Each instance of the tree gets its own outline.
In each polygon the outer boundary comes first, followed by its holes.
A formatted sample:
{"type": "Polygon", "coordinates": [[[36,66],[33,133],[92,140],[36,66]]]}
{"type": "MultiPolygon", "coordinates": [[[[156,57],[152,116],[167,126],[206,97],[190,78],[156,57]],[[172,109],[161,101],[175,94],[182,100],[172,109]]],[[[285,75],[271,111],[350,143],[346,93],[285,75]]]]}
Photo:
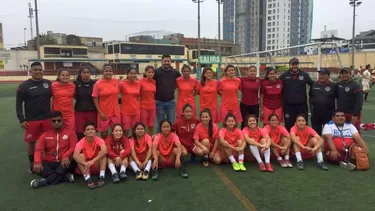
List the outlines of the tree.
{"type": "Polygon", "coordinates": [[[76,35],[70,34],[71,35],[67,35],[66,38],[66,44],[69,45],[82,45],[80,37],[76,35]]]}
{"type": "MultiPolygon", "coordinates": [[[[40,46],[47,45],[54,45],[58,44],[57,40],[54,39],[51,35],[47,34],[40,34],[39,37],[40,42],[40,46]]],[[[36,45],[36,38],[34,38],[34,42],[36,45]]]]}

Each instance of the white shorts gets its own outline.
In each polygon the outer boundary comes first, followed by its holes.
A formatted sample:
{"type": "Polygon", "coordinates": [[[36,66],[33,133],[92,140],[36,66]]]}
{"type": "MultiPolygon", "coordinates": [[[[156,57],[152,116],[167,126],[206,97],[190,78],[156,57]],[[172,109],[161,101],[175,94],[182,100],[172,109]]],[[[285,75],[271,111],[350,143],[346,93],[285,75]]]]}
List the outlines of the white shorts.
{"type": "Polygon", "coordinates": [[[363,82],[362,84],[362,88],[364,92],[370,91],[370,87],[369,83],[363,82]]]}

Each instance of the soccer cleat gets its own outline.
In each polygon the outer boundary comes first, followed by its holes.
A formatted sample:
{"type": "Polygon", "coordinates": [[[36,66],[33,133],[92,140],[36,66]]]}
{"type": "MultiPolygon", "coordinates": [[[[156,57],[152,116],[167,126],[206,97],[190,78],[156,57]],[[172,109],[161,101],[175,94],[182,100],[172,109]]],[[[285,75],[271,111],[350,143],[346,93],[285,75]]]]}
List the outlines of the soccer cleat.
{"type": "Polygon", "coordinates": [[[179,173],[182,178],[188,178],[188,174],[186,170],[186,167],[185,169],[182,165],[180,169],[179,168],[179,173]]]}
{"type": "Polygon", "coordinates": [[[113,183],[118,183],[120,181],[119,174],[117,173],[113,174],[112,177],[113,183]]]}
{"type": "Polygon", "coordinates": [[[34,174],[31,168],[28,168],[28,173],[30,174],[34,174]]]}
{"type": "Polygon", "coordinates": [[[203,163],[202,161],[203,166],[208,167],[209,165],[209,161],[208,156],[204,156],[203,159],[203,163]]]}
{"type": "Polygon", "coordinates": [[[149,176],[149,170],[148,172],[147,170],[143,172],[142,179],[144,180],[148,180],[149,176]]]}
{"type": "Polygon", "coordinates": [[[158,170],[157,169],[153,169],[152,172],[152,178],[153,180],[157,180],[158,178],[158,170]]]}
{"type": "Polygon", "coordinates": [[[234,171],[240,171],[241,169],[238,163],[236,162],[235,161],[232,165],[234,171]]]}
{"type": "Polygon", "coordinates": [[[90,178],[85,181],[87,185],[88,188],[91,189],[95,189],[96,187],[95,183],[93,182],[91,178],[90,178]]]}
{"type": "Polygon", "coordinates": [[[192,164],[196,164],[196,156],[192,154],[191,153],[190,161],[192,164]]]}
{"type": "Polygon", "coordinates": [[[303,161],[298,161],[297,164],[297,169],[300,170],[304,170],[304,165],[303,161]]]}
{"type": "Polygon", "coordinates": [[[289,161],[291,160],[285,160],[285,164],[286,164],[288,168],[293,168],[293,166],[291,162],[289,161]]]}
{"type": "Polygon", "coordinates": [[[99,188],[104,186],[105,182],[105,178],[101,176],[100,178],[99,176],[99,179],[97,183],[97,187],[99,188]]]}
{"type": "Polygon", "coordinates": [[[270,163],[266,163],[265,166],[267,171],[269,172],[273,172],[274,171],[272,165],[270,163]]]}
{"type": "Polygon", "coordinates": [[[70,173],[69,173],[65,175],[66,179],[66,181],[71,182],[69,183],[74,183],[75,181],[74,175],[70,173]]]}
{"type": "Polygon", "coordinates": [[[259,162],[259,167],[260,171],[264,172],[268,170],[267,169],[264,163],[262,161],[260,164],[259,162]]]}
{"type": "Polygon", "coordinates": [[[127,179],[127,175],[125,171],[120,171],[119,176],[121,180],[123,180],[127,179]]]}
{"type": "Polygon", "coordinates": [[[35,179],[30,182],[30,186],[35,189],[41,187],[46,186],[47,184],[47,183],[46,179],[41,179],[37,180],[39,179],[35,179]]]}
{"type": "Polygon", "coordinates": [[[319,168],[325,171],[328,171],[328,167],[326,166],[324,162],[320,162],[319,164],[318,162],[318,168],[319,168]]]}
{"type": "Polygon", "coordinates": [[[350,162],[346,161],[342,161],[341,163],[340,161],[340,167],[346,170],[351,171],[356,169],[356,166],[350,162]]]}
{"type": "Polygon", "coordinates": [[[241,171],[246,171],[246,167],[245,167],[243,162],[239,162],[239,166],[241,171]]]}
{"type": "Polygon", "coordinates": [[[279,165],[284,168],[288,167],[285,161],[283,160],[278,160],[279,165]]]}
{"type": "Polygon", "coordinates": [[[136,180],[142,179],[142,175],[143,176],[141,171],[138,170],[136,173],[136,180]]]}

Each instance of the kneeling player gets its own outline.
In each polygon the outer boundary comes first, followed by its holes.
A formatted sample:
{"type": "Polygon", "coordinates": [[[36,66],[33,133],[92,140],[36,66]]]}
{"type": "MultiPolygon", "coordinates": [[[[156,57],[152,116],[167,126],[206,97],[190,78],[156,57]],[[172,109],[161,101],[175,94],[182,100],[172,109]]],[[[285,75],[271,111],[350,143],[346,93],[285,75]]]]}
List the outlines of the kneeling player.
{"type": "Polygon", "coordinates": [[[123,127],[119,124],[115,124],[113,127],[112,135],[107,137],[105,141],[106,143],[108,153],[107,155],[108,167],[112,174],[113,183],[117,183],[121,180],[127,179],[126,170],[129,163],[128,158],[131,150],[130,145],[128,139],[124,136],[124,132],[123,127]],[[119,173],[116,168],[116,166],[119,170],[119,173]]]}
{"type": "Polygon", "coordinates": [[[86,123],[84,127],[84,133],[85,137],[78,142],[75,148],[73,156],[78,165],[79,170],[81,174],[83,174],[85,180],[88,188],[93,189],[97,187],[102,187],[104,184],[105,173],[106,167],[106,161],[107,148],[104,140],[97,136],[96,137],[96,132],[95,127],[93,123],[86,123]],[[92,180],[91,175],[93,174],[99,174],[99,179],[96,186],[92,180]]]}
{"type": "Polygon", "coordinates": [[[74,182],[73,172],[75,167],[75,163],[72,158],[72,154],[75,146],[78,141],[75,133],[73,130],[64,128],[62,113],[58,111],[51,113],[53,129],[42,134],[37,144],[34,156],[34,162],[31,168],[33,172],[43,177],[43,179],[33,179],[30,184],[32,188],[36,188],[51,185],[55,185],[64,181],[69,181],[74,182]]]}
{"type": "Polygon", "coordinates": [[[304,151],[312,154],[316,154],[318,165],[319,168],[323,170],[328,170],[328,167],[324,163],[323,159],[323,155],[321,149],[323,142],[322,138],[316,133],[313,129],[306,125],[306,121],[303,115],[297,115],[295,126],[292,127],[290,133],[291,139],[294,143],[293,146],[297,161],[297,167],[300,171],[304,169],[304,164],[302,158],[301,152],[305,155],[304,151]]]}
{"type": "Polygon", "coordinates": [[[159,167],[162,168],[174,167],[178,169],[181,177],[186,178],[188,177],[186,170],[183,166],[182,162],[183,160],[183,156],[187,155],[182,153],[182,146],[180,140],[176,134],[171,132],[172,128],[171,123],[167,120],[163,120],[160,124],[161,133],[155,136],[152,149],[153,157],[154,159],[152,167],[153,167],[153,172],[152,179],[155,180],[158,178],[158,174],[157,170],[159,167]]]}
{"type": "Polygon", "coordinates": [[[237,125],[236,118],[233,113],[228,113],[224,119],[223,128],[219,132],[219,138],[222,149],[224,152],[225,156],[223,156],[224,161],[229,160],[232,164],[233,169],[236,171],[246,171],[244,164],[244,150],[246,146],[242,132],[235,126],[237,125]],[[238,153],[238,163],[235,158],[234,158],[238,153]],[[229,159],[225,159],[226,156],[229,159]]]}

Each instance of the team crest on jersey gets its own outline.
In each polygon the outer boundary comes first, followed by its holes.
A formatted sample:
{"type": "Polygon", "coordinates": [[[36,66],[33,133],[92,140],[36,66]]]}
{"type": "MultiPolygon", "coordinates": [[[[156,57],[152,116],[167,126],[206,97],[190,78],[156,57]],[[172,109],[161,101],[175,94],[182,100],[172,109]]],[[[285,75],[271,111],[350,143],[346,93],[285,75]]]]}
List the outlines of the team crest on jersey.
{"type": "Polygon", "coordinates": [[[49,85],[46,83],[44,83],[43,86],[45,88],[49,88],[49,85]]]}
{"type": "Polygon", "coordinates": [[[67,134],[66,136],[65,134],[62,138],[63,140],[67,140],[68,138],[67,134]]]}
{"type": "Polygon", "coordinates": [[[285,118],[289,118],[290,116],[287,112],[285,115],[285,118]]]}
{"type": "Polygon", "coordinates": [[[195,124],[191,124],[190,128],[191,126],[191,129],[194,129],[196,125],[195,124]]]}
{"type": "Polygon", "coordinates": [[[350,91],[350,87],[345,87],[345,91],[348,92],[350,91]]]}
{"type": "Polygon", "coordinates": [[[32,134],[28,134],[27,137],[29,139],[33,138],[32,137],[32,134]]]}
{"type": "Polygon", "coordinates": [[[276,88],[280,88],[281,86],[282,85],[278,84],[277,83],[276,88]]]}
{"type": "Polygon", "coordinates": [[[331,89],[331,88],[327,86],[325,89],[328,93],[331,89]]]}
{"type": "Polygon", "coordinates": [[[299,76],[299,80],[304,80],[304,76],[300,75],[302,76],[299,76]]]}

